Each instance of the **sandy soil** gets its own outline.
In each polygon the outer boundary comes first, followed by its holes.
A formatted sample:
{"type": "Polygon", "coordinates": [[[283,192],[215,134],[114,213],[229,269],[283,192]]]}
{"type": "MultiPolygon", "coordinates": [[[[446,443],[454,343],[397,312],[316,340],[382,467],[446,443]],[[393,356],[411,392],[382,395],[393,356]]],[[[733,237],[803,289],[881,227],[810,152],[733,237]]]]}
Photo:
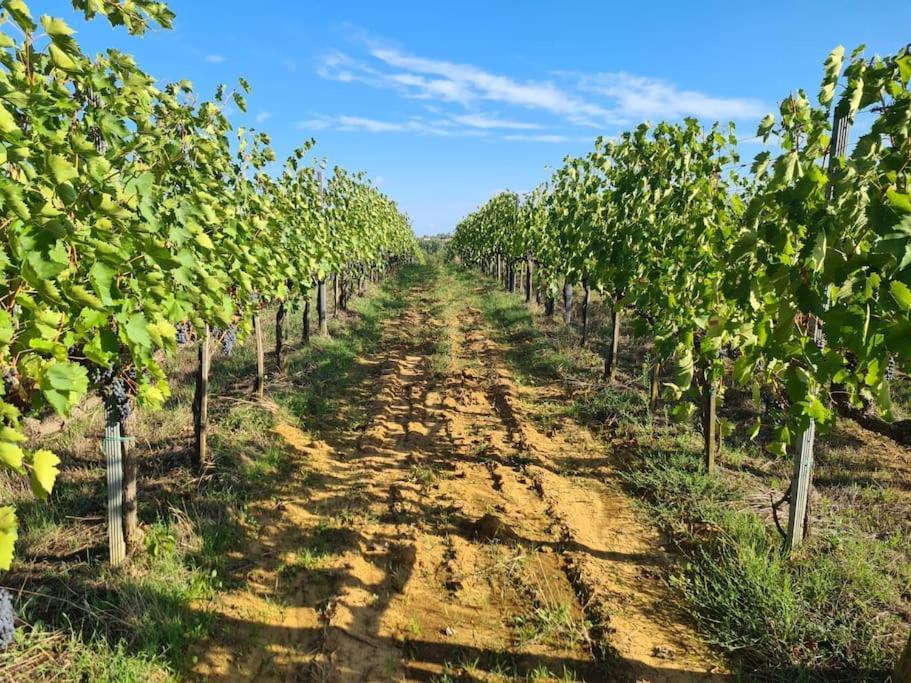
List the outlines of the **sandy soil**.
{"type": "Polygon", "coordinates": [[[246,580],[218,604],[216,634],[196,653],[195,675],[211,681],[397,681],[462,680],[706,681],[727,679],[723,663],[702,644],[661,578],[667,561],[658,534],[641,521],[616,481],[605,446],[579,425],[565,421],[555,433],[542,434],[526,416],[526,404],[559,398],[560,387],[522,387],[511,376],[480,312],[433,281],[400,293],[408,308],[386,324],[382,342],[374,354],[362,360],[368,376],[349,396],[350,428],[316,440],[287,423],[275,428],[299,466],[274,499],[253,503],[248,510],[255,541],[235,558],[247,565],[246,580]]]}

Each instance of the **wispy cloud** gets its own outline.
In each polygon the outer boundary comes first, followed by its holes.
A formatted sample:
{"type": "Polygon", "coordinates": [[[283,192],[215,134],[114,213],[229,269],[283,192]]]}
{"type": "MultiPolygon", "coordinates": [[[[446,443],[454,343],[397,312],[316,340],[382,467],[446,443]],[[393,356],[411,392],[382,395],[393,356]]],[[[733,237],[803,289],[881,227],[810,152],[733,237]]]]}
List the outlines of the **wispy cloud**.
{"type": "Polygon", "coordinates": [[[442,136],[451,136],[456,133],[452,130],[448,130],[446,121],[436,122],[430,122],[417,117],[399,121],[383,120],[361,116],[346,115],[321,116],[298,122],[295,126],[300,129],[319,130],[330,128],[340,131],[347,132],[392,133],[411,133],[442,136]]]}
{"type": "Polygon", "coordinates": [[[420,56],[377,42],[359,32],[354,37],[364,52],[354,55],[337,50],[326,53],[318,62],[317,73],[327,79],[394,91],[404,98],[426,100],[427,107],[446,108],[440,113],[458,126],[484,130],[503,129],[532,130],[550,127],[541,122],[525,122],[522,115],[500,118],[478,112],[485,103],[495,103],[501,107],[542,114],[563,125],[603,129],[634,124],[644,119],[677,119],[688,116],[706,119],[751,119],[761,117],[766,107],[752,99],[719,96],[681,87],[665,80],[631,74],[623,71],[591,73],[554,72],[549,79],[519,79],[469,64],[420,56]]]}
{"type": "Polygon", "coordinates": [[[761,117],[766,111],[762,103],[751,99],[716,97],[698,91],[682,89],[664,80],[634,75],[624,72],[581,75],[578,82],[580,90],[607,97],[613,101],[614,110],[620,115],[633,121],[645,118],[678,119],[687,116],[709,119],[749,119],[761,117]]]}
{"type": "Polygon", "coordinates": [[[215,54],[206,55],[205,60],[210,63],[217,64],[222,63],[227,60],[223,55],[215,54]]]}
{"type": "Polygon", "coordinates": [[[265,111],[261,111],[256,115],[255,119],[256,123],[261,124],[266,122],[272,116],[271,112],[265,111]]]}
{"type": "Polygon", "coordinates": [[[570,140],[569,136],[558,134],[513,134],[503,136],[502,140],[513,141],[526,141],[533,142],[556,143],[564,143],[570,140]]]}
{"type": "Polygon", "coordinates": [[[368,62],[339,51],[333,51],[324,56],[316,71],[325,78],[349,83],[358,82],[377,88],[394,89],[409,98],[436,100],[453,103],[468,107],[482,101],[492,101],[528,109],[538,109],[557,115],[579,125],[595,125],[596,120],[609,118],[609,111],[572,94],[549,82],[521,82],[506,76],[495,74],[471,65],[417,57],[392,48],[371,47],[368,54],[374,59],[368,62]]]}
{"type": "Polygon", "coordinates": [[[505,129],[532,130],[542,128],[541,124],[521,121],[501,119],[495,116],[490,116],[482,114],[466,114],[468,115],[453,116],[452,121],[462,125],[482,129],[505,129]]]}
{"type": "Polygon", "coordinates": [[[313,118],[299,121],[295,125],[295,127],[300,130],[322,130],[328,128],[332,125],[332,121],[322,118],[313,118]]]}

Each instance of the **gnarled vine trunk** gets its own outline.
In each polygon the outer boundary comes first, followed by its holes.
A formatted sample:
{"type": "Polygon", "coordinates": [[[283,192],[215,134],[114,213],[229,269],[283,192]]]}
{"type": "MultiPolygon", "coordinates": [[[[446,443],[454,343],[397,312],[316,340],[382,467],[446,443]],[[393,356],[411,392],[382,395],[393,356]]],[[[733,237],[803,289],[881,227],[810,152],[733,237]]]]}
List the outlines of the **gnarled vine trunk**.
{"type": "Polygon", "coordinates": [[[286,308],[285,303],[283,300],[279,305],[276,316],[276,340],[275,344],[276,364],[279,369],[282,369],[284,337],[284,326],[286,315],[286,308]]]}
{"type": "Polygon", "coordinates": [[[304,344],[308,344],[310,341],[311,330],[310,332],[310,292],[307,292],[304,298],[302,321],[302,340],[304,344]]]}
{"type": "Polygon", "coordinates": [[[580,345],[584,347],[587,343],[588,329],[589,313],[590,290],[587,281],[583,281],[583,285],[584,293],[582,309],[582,325],[580,345]]]}
{"type": "Polygon", "coordinates": [[[619,346],[620,328],[620,312],[616,303],[612,306],[611,315],[612,332],[611,341],[605,359],[604,378],[609,381],[613,380],[615,376],[619,346]]]}
{"type": "Polygon", "coordinates": [[[564,303],[563,314],[565,325],[571,324],[572,320],[573,287],[569,281],[565,281],[563,288],[563,305],[564,303]]]}
{"type": "Polygon", "coordinates": [[[122,498],[123,522],[124,539],[127,552],[131,553],[138,548],[139,537],[137,496],[138,466],[135,447],[130,443],[126,420],[122,420],[120,424],[120,435],[123,440],[121,446],[122,451],[123,473],[122,498]]]}
{"type": "Polygon", "coordinates": [[[327,299],[326,282],[324,278],[317,281],[317,310],[319,330],[320,334],[324,335],[328,334],[327,299]]]}
{"type": "Polygon", "coordinates": [[[532,298],[533,282],[533,261],[531,256],[529,255],[526,260],[525,283],[525,302],[530,303],[532,298]]]}

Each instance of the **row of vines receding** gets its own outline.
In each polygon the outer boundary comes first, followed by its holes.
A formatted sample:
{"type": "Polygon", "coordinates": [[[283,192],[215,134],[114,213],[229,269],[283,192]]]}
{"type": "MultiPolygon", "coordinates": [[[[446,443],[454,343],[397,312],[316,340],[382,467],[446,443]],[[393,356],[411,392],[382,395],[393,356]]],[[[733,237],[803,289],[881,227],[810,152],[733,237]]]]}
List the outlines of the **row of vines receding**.
{"type": "MultiPolygon", "coordinates": [[[[0,465],[28,479],[37,497],[49,496],[58,473],[59,457],[46,449],[30,449],[23,421],[26,416],[67,415],[92,392],[104,398],[108,427],[118,427],[134,406],[160,405],[170,392],[161,363],[182,344],[207,344],[214,327],[227,345],[253,330],[262,306],[298,302],[318,287],[324,304],[326,280],[352,282],[410,257],[416,248],[409,219],[364,176],[336,167],[324,177],[326,161],[312,157],[310,140],[279,165],[266,132],[233,127],[226,113],[230,106],[245,111],[249,85],[241,78],[236,91],[220,87],[210,101],[199,97],[187,80],[161,86],[128,55],[114,49],[92,57],[83,52],[65,21],[45,15],[36,22],[24,0],[4,0],[0,44],[0,366],[3,378],[0,406],[0,465]]],[[[100,15],[133,34],[171,25],[174,16],[164,3],[147,0],[72,0],[88,20],[100,15]]],[[[9,568],[17,535],[15,508],[0,505],[0,568],[9,568]]],[[[108,430],[106,448],[123,439],[121,430],[108,430]]]]}

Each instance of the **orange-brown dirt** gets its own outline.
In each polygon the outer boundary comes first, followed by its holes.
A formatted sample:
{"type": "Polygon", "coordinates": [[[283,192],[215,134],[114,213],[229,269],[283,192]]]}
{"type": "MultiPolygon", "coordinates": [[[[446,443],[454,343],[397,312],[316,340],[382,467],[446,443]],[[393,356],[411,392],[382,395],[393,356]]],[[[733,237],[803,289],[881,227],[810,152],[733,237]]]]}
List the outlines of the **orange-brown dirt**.
{"type": "Polygon", "coordinates": [[[724,665],[698,639],[662,578],[667,561],[658,534],[641,522],[610,468],[606,447],[579,425],[566,421],[557,433],[544,435],[534,427],[523,406],[561,396],[559,387],[525,387],[513,380],[480,312],[433,282],[400,293],[408,307],[386,323],[380,349],[362,361],[368,378],[351,392],[347,404],[367,413],[366,424],[353,409],[349,429],[316,440],[287,423],[275,429],[294,456],[297,474],[280,485],[278,497],[249,505],[248,518],[256,540],[235,558],[248,564],[247,581],[219,601],[215,634],[197,650],[194,670],[199,679],[217,681],[395,681],[466,680],[702,681],[726,679],[724,665]]]}

